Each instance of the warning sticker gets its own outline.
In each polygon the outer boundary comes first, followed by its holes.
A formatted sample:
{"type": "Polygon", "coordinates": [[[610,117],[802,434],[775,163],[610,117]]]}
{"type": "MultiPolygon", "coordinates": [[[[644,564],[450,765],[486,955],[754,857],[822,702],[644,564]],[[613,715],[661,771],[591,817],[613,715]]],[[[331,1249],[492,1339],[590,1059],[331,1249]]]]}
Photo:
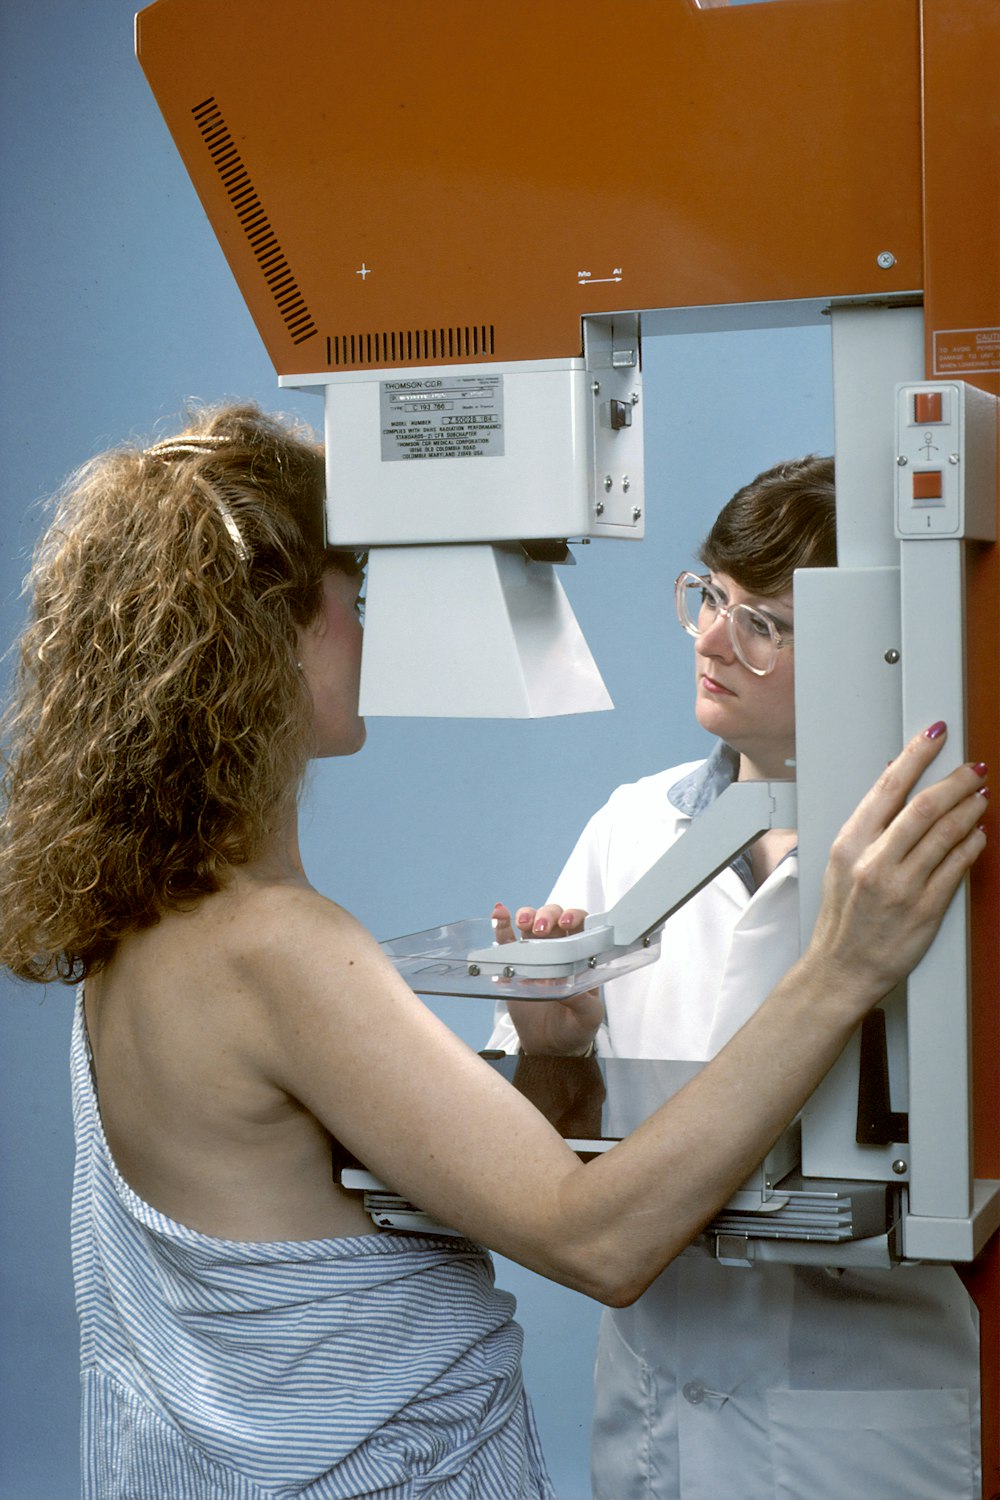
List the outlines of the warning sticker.
{"type": "Polygon", "coordinates": [[[941,375],[1000,371],[1000,328],[980,328],[978,329],[940,330],[934,332],[934,374],[941,375]]]}
{"type": "Polygon", "coordinates": [[[403,379],[380,383],[381,451],[382,461],[503,456],[504,450],[503,406],[503,376],[467,376],[403,379]]]}

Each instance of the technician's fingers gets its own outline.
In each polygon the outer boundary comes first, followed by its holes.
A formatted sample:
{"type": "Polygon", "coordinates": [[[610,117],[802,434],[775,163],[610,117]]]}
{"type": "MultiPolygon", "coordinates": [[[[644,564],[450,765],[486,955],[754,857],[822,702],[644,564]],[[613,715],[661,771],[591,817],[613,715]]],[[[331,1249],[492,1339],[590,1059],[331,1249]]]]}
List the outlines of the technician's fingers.
{"type": "Polygon", "coordinates": [[[527,907],[518,908],[515,919],[516,925],[522,936],[534,938],[569,935],[582,929],[587,913],[581,909],[571,908],[563,909],[559,904],[549,903],[538,909],[527,907]]]}
{"type": "Polygon", "coordinates": [[[536,910],[524,907],[517,912],[517,923],[524,936],[543,937],[558,933],[562,930],[558,924],[563,915],[563,909],[559,904],[549,903],[536,910]]]}
{"type": "Polygon", "coordinates": [[[517,936],[528,937],[539,937],[548,935],[556,929],[556,925],[562,915],[562,908],[556,905],[549,905],[538,909],[531,907],[518,907],[512,926],[510,911],[499,902],[493,911],[493,920],[497,935],[496,942],[508,942],[516,940],[517,936]]]}
{"type": "Polygon", "coordinates": [[[510,943],[516,941],[517,935],[513,928],[510,911],[501,903],[496,903],[491,918],[494,931],[494,941],[499,944],[510,943]]]}

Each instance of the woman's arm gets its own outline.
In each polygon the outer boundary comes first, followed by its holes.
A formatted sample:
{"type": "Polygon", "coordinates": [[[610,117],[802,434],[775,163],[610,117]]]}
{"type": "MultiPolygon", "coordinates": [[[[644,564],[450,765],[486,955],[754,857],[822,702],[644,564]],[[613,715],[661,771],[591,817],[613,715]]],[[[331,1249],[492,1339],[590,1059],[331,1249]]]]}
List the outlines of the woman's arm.
{"type": "Polygon", "coordinates": [[[433,1216],[557,1281],[619,1306],[634,1300],[740,1185],[832,1065],[859,1020],[922,957],[961,878],[982,850],[983,779],[967,766],[903,803],[941,744],[918,735],[883,775],[841,832],[830,856],[820,917],[808,951],[720,1055],[628,1138],[591,1163],[583,1165],[535,1109],[442,1025],[404,985],[372,939],[346,915],[307,892],[291,893],[274,942],[264,940],[252,956],[255,988],[263,981],[263,1059],[268,1075],[299,1100],[373,1172],[433,1216]]]}

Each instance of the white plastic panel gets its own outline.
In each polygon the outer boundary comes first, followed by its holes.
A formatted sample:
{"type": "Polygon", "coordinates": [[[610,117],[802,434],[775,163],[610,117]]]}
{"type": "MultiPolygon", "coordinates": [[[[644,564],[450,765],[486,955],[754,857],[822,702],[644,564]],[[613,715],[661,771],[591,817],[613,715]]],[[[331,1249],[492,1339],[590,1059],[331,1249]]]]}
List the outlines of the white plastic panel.
{"type": "MultiPolygon", "coordinates": [[[[803,569],[795,578],[797,767],[799,799],[800,909],[803,946],[808,942],[820,903],[823,876],[829,849],[840,827],[902,743],[899,578],[897,568],[847,569],[803,569]]],[[[857,1035],[803,1111],[803,1173],[810,1176],[892,1180],[896,1147],[860,1146],[855,1143],[858,1090],[859,1046],[857,1035]]],[[[905,1095],[892,1101],[898,1110],[905,1109],[905,1095]]],[[[890,1023],[890,1034],[897,1038],[900,1028],[890,1023]]]]}
{"type": "Polygon", "coordinates": [[[369,555],[360,706],[363,715],[529,718],[610,709],[613,705],[552,564],[530,562],[518,546],[376,547],[369,555]]]}

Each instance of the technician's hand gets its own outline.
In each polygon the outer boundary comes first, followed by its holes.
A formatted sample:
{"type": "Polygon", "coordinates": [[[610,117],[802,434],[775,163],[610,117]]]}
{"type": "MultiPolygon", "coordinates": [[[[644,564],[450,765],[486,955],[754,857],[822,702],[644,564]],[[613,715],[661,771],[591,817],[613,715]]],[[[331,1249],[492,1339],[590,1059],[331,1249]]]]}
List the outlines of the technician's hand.
{"type": "MultiPolygon", "coordinates": [[[[590,1050],[603,1017],[603,1004],[599,990],[594,989],[565,1000],[543,1001],[507,1000],[507,1008],[518,1034],[523,1052],[532,1054],[573,1056],[585,1054],[590,1050]]],[[[496,943],[516,942],[519,936],[535,938],[569,935],[582,929],[587,912],[579,909],[565,909],[551,903],[538,909],[526,907],[519,908],[516,917],[518,931],[515,932],[509,908],[498,902],[492,914],[496,943]]]]}
{"type": "Polygon", "coordinates": [[[881,776],[834,841],[824,881],[824,895],[811,946],[812,953],[846,975],[862,976],[881,994],[887,993],[922,959],[960,882],[984,848],[987,839],[981,825],[986,808],[985,764],[965,765],[906,799],[945,741],[946,727],[940,723],[914,737],[881,776]]]}
{"type": "MultiPolygon", "coordinates": [[[[587,914],[585,910],[573,908],[565,909],[555,904],[547,904],[540,908],[524,907],[519,908],[514,919],[519,935],[525,938],[538,938],[571,935],[582,930],[587,914]]],[[[498,903],[494,910],[493,917],[498,942],[514,941],[516,936],[511,923],[511,915],[506,907],[498,903]]]]}

